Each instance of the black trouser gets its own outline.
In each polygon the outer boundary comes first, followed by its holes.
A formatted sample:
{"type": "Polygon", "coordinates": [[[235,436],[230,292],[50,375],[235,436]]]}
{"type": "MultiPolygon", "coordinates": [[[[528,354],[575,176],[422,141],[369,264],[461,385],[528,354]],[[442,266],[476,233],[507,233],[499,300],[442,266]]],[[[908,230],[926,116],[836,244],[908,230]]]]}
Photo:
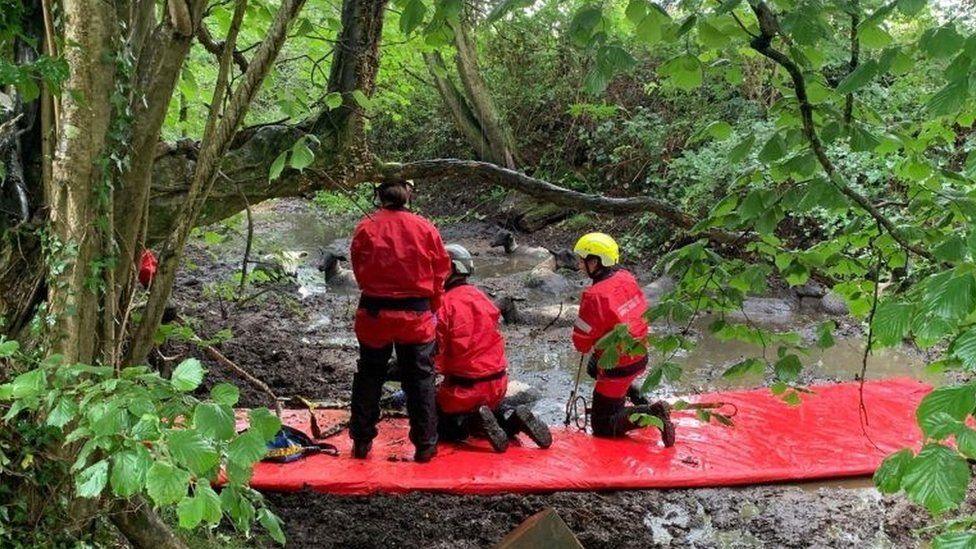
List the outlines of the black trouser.
{"type": "Polygon", "coordinates": [[[351,437],[357,441],[372,441],[377,435],[376,425],[380,416],[380,399],[382,395],[382,387],[387,378],[389,361],[395,349],[401,380],[401,386],[405,393],[410,426],[409,438],[418,449],[432,446],[437,443],[437,418],[435,398],[435,373],[433,359],[435,352],[435,343],[411,344],[391,344],[381,348],[371,348],[360,343],[360,357],[357,371],[353,378],[351,413],[349,428],[351,437]]]}
{"type": "Polygon", "coordinates": [[[625,406],[626,397],[615,398],[604,396],[594,391],[593,395],[590,416],[593,434],[599,437],[620,437],[625,435],[628,431],[643,427],[630,420],[630,416],[636,413],[654,415],[660,417],[664,415],[664,404],[658,403],[649,405],[625,406]]]}

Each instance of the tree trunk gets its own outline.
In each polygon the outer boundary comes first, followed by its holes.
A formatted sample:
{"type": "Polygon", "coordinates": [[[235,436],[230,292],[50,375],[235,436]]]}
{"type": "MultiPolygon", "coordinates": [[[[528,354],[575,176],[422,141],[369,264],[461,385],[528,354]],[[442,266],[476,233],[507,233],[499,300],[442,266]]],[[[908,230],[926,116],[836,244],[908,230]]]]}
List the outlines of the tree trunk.
{"type": "Polygon", "coordinates": [[[50,204],[49,218],[55,269],[49,281],[49,312],[57,321],[53,327],[52,349],[63,356],[67,363],[91,363],[95,357],[96,343],[101,330],[98,318],[99,291],[89,281],[101,274],[92,272],[92,263],[103,248],[103,234],[96,221],[104,215],[109,182],[98,162],[105,155],[111,114],[111,96],[115,83],[112,44],[113,32],[116,27],[115,12],[110,4],[97,0],[80,0],[64,4],[65,58],[72,69],[65,85],[61,100],[61,129],[52,166],[52,180],[47,193],[50,204]]]}

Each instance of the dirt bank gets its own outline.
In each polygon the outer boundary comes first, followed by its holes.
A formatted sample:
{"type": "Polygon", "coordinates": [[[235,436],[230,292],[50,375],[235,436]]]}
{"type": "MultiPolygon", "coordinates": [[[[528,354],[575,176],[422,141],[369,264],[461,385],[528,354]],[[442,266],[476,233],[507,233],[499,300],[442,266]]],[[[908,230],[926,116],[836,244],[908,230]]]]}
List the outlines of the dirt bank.
{"type": "MultiPolygon", "coordinates": [[[[654,545],[709,547],[784,547],[917,546],[911,530],[921,525],[922,512],[898,499],[883,499],[864,480],[852,483],[697,490],[643,491],[483,497],[418,494],[402,496],[338,497],[315,494],[268,494],[268,502],[285,521],[291,547],[341,546],[489,547],[526,517],[548,506],[554,507],[587,547],[643,547],[654,545]]],[[[194,239],[174,294],[174,303],[201,337],[211,337],[226,327],[233,337],[216,345],[226,356],[269,384],[281,396],[299,395],[324,400],[347,400],[357,355],[351,327],[356,298],[351,292],[323,286],[314,264],[316,250],[347,234],[356,217],[333,217],[302,202],[282,201],[259,206],[255,257],[278,251],[299,249],[311,252],[300,268],[297,282],[249,289],[245,295],[262,294],[240,305],[229,302],[226,295],[240,266],[243,226],[239,223],[216,229],[225,240],[209,245],[203,237],[194,239]]],[[[564,323],[542,331],[543,326],[505,326],[512,377],[538,388],[543,396],[536,410],[551,421],[560,414],[576,365],[568,346],[569,328],[564,323]]],[[[480,219],[441,224],[446,239],[464,243],[477,253],[482,265],[494,265],[493,276],[478,282],[493,292],[516,294],[551,304],[572,303],[576,289],[563,296],[532,294],[521,272],[487,244],[498,228],[480,219]]],[[[696,352],[681,357],[687,372],[681,381],[664,386],[666,394],[722,388],[721,371],[750,349],[703,341],[696,352]]],[[[154,359],[171,366],[186,356],[199,356],[209,367],[208,386],[225,379],[241,387],[243,406],[270,405],[268,397],[188,343],[170,341],[154,359]]],[[[804,382],[851,378],[849,370],[824,367],[859,356],[856,340],[812,361],[804,382]]],[[[880,376],[891,363],[908,372],[922,359],[907,349],[878,359],[880,376]]],[[[570,229],[554,229],[549,236],[525,238],[525,244],[571,243],[570,229]]],[[[736,381],[735,386],[764,386],[771,381],[763,376],[736,381]]],[[[857,336],[856,325],[847,322],[841,335],[857,336]]],[[[583,282],[577,275],[565,275],[572,285],[583,282]]],[[[645,282],[651,277],[637,268],[645,282]]]]}

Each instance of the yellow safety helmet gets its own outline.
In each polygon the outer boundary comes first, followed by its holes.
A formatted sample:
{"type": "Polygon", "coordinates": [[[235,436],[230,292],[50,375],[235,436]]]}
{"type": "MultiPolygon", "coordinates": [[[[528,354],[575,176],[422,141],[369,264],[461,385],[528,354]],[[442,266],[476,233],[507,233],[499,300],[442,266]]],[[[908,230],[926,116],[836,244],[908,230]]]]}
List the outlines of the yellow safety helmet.
{"type": "Polygon", "coordinates": [[[584,259],[589,256],[595,256],[601,259],[603,266],[607,267],[615,265],[619,259],[619,249],[618,245],[613,238],[606,234],[597,232],[584,234],[577,242],[574,248],[574,252],[580,257],[584,259]]]}

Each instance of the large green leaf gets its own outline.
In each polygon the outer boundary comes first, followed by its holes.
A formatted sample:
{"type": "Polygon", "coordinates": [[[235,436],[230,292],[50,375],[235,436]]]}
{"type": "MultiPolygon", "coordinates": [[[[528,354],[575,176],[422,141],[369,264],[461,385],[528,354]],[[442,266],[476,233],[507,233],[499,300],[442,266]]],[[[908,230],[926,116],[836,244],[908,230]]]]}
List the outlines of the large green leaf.
{"type": "Polygon", "coordinates": [[[204,436],[218,440],[230,440],[235,434],[235,420],[232,409],[228,406],[211,403],[204,403],[198,405],[194,411],[193,422],[193,427],[204,436]]]}
{"type": "Polygon", "coordinates": [[[76,492],[79,497],[86,498],[94,498],[99,496],[107,483],[108,475],[108,460],[102,459],[86,468],[79,473],[75,480],[76,492]]]}
{"type": "Polygon", "coordinates": [[[968,74],[966,78],[959,78],[950,82],[939,91],[932,96],[926,105],[928,112],[934,116],[954,116],[965,104],[970,91],[968,74]]]}
{"type": "Polygon", "coordinates": [[[750,134],[737,144],[730,152],[728,156],[728,162],[734,164],[743,160],[750,152],[755,142],[755,134],[750,134]]]}
{"type": "Polygon", "coordinates": [[[203,438],[200,433],[191,430],[182,429],[169,431],[167,435],[167,442],[170,453],[177,463],[185,467],[198,476],[205,476],[219,463],[219,453],[210,442],[203,438]]]}
{"type": "Polygon", "coordinates": [[[211,398],[214,402],[227,406],[233,406],[238,402],[240,393],[238,388],[231,384],[222,382],[214,385],[210,392],[211,398]]]}
{"type": "Polygon", "coordinates": [[[923,431],[929,434],[942,423],[937,421],[939,414],[943,413],[958,421],[964,420],[976,407],[976,386],[968,384],[937,388],[923,398],[916,411],[917,420],[923,431]]]}
{"type": "Polygon", "coordinates": [[[194,358],[189,358],[180,363],[174,371],[171,378],[172,385],[177,390],[183,392],[187,392],[195,390],[203,380],[204,374],[204,369],[200,361],[194,358]]]}
{"type": "Polygon", "coordinates": [[[902,486],[911,500],[925,507],[932,513],[941,513],[957,507],[964,499],[971,474],[968,464],[964,458],[955,451],[945,446],[937,444],[927,444],[909,464],[902,479],[902,486]]]}
{"type": "Polygon", "coordinates": [[[976,370],[976,327],[972,327],[962,333],[955,339],[950,347],[950,352],[952,356],[960,360],[963,366],[972,370],[976,370]]]}
{"type": "Polygon", "coordinates": [[[686,53],[673,58],[662,65],[658,70],[660,74],[666,77],[668,84],[686,91],[689,91],[700,86],[703,80],[703,67],[701,62],[698,57],[690,53],[686,53]]]}
{"type": "Polygon", "coordinates": [[[907,449],[903,449],[886,457],[874,474],[873,478],[875,485],[881,493],[892,494],[900,491],[903,476],[914,456],[911,450],[907,449]]]}
{"type": "Polygon", "coordinates": [[[418,28],[423,21],[427,8],[421,0],[408,0],[401,13],[399,23],[401,32],[408,35],[418,28]]]}
{"type": "Polygon", "coordinates": [[[871,60],[861,64],[853,71],[844,78],[838,85],[835,91],[840,94],[844,95],[854,92],[870,82],[878,74],[878,65],[876,61],[871,60]]]}
{"type": "Polygon", "coordinates": [[[880,346],[892,346],[900,344],[909,332],[913,308],[911,304],[895,301],[886,301],[879,304],[875,313],[872,325],[872,333],[875,340],[880,346]]]}
{"type": "Polygon", "coordinates": [[[267,409],[262,407],[253,409],[249,412],[249,426],[250,430],[256,431],[263,437],[265,441],[270,440],[277,434],[281,427],[281,420],[267,409]]]}
{"type": "Polygon", "coordinates": [[[931,549],[976,549],[976,531],[962,531],[958,532],[951,532],[942,534],[936,537],[932,542],[931,549]]]}
{"type": "Polygon", "coordinates": [[[171,464],[164,462],[157,462],[152,465],[147,474],[146,483],[147,492],[156,505],[167,505],[177,503],[186,495],[191,477],[190,473],[171,464]]]}
{"type": "Polygon", "coordinates": [[[126,498],[138,493],[144,486],[147,474],[152,464],[151,456],[146,448],[139,446],[135,448],[116,453],[112,457],[112,467],[110,477],[110,483],[113,491],[116,495],[126,498]]]}
{"type": "Polygon", "coordinates": [[[761,150],[758,156],[759,160],[766,163],[772,163],[782,158],[787,153],[787,146],[785,141],[779,133],[776,133],[769,138],[761,150]]]}
{"type": "Polygon", "coordinates": [[[777,361],[774,366],[774,369],[777,379],[789,383],[797,380],[802,369],[802,365],[797,354],[788,354],[777,361]]]}
{"type": "Polygon", "coordinates": [[[257,517],[258,521],[268,532],[271,537],[278,543],[284,545],[286,540],[281,527],[281,520],[268,509],[263,507],[258,513],[257,517]]]}
{"type": "Polygon", "coordinates": [[[956,320],[964,317],[971,313],[976,305],[976,279],[970,271],[951,270],[934,275],[923,282],[925,288],[924,299],[924,308],[932,314],[947,320],[956,320]]]}
{"type": "Polygon", "coordinates": [[[228,459],[242,466],[248,467],[262,458],[267,452],[266,439],[256,430],[251,429],[241,434],[231,441],[228,446],[227,455],[228,459]]]}
{"type": "Polygon", "coordinates": [[[203,521],[206,502],[201,498],[186,496],[177,504],[177,514],[179,526],[185,529],[192,529],[196,527],[203,521]]]}

